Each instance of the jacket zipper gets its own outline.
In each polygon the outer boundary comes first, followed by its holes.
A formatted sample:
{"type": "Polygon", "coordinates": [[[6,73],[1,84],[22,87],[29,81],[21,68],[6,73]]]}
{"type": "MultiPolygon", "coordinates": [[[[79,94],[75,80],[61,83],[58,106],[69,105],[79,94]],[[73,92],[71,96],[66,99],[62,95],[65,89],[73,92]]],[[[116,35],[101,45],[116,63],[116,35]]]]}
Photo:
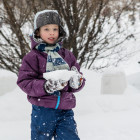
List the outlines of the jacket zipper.
{"type": "Polygon", "coordinates": [[[55,109],[58,109],[60,102],[60,95],[58,95],[57,99],[57,103],[55,109]]]}

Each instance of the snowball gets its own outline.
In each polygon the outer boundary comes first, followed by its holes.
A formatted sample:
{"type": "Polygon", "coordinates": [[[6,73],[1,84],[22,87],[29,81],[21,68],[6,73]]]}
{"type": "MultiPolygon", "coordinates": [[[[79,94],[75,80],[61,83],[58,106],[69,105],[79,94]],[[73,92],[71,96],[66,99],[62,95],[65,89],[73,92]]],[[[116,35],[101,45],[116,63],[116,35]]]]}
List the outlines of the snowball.
{"type": "Polygon", "coordinates": [[[72,76],[76,75],[76,72],[75,71],[63,70],[57,70],[55,71],[43,73],[43,76],[47,81],[48,79],[57,80],[55,81],[60,80],[69,81],[72,76]]]}

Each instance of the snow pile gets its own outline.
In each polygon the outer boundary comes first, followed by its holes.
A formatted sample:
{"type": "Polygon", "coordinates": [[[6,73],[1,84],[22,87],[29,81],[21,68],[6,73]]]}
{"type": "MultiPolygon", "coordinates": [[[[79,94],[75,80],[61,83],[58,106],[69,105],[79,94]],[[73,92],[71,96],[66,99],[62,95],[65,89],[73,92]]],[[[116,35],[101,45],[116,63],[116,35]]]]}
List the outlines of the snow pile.
{"type": "Polygon", "coordinates": [[[16,88],[16,81],[17,77],[14,73],[4,70],[0,70],[0,96],[6,94],[4,93],[10,92],[16,88]]]}
{"type": "MultiPolygon", "coordinates": [[[[101,79],[101,74],[94,73],[93,71],[83,70],[82,70],[87,80],[86,79],[86,84],[84,89],[77,94],[78,93],[74,94],[77,96],[77,105],[78,111],[80,115],[83,115],[83,113],[88,112],[94,113],[101,112],[112,112],[128,110],[139,109],[140,105],[140,101],[139,103],[140,97],[140,90],[136,89],[136,88],[129,84],[127,86],[124,93],[122,94],[114,94],[112,89],[112,94],[101,94],[101,83],[102,77],[101,79]]],[[[116,93],[115,89],[114,92],[116,93]]],[[[136,79],[138,78],[136,77],[135,77],[136,79]]],[[[113,71],[112,73],[114,73],[113,71]]]]}
{"type": "Polygon", "coordinates": [[[128,78],[128,83],[136,88],[140,90],[140,72],[138,72],[129,76],[128,76],[127,80],[128,78]]]}
{"type": "Polygon", "coordinates": [[[125,90],[127,85],[126,81],[126,77],[124,72],[123,71],[123,70],[114,69],[111,69],[107,70],[107,71],[103,73],[101,81],[101,93],[104,94],[123,94],[125,90]]]}
{"type": "MultiPolygon", "coordinates": [[[[86,140],[118,140],[139,140],[140,136],[140,123],[139,119],[140,115],[140,90],[137,89],[128,83],[128,85],[124,93],[124,94],[117,95],[109,94],[100,94],[101,76],[100,74],[97,74],[91,71],[87,72],[89,71],[84,70],[83,72],[86,76],[87,80],[86,83],[86,87],[80,92],[75,94],[77,97],[77,106],[75,109],[75,117],[78,124],[79,136],[80,134],[81,139],[86,140]]],[[[138,80],[136,76],[135,78],[137,79],[138,80]]]]}
{"type": "Polygon", "coordinates": [[[15,87],[17,88],[12,91],[11,93],[9,89],[9,92],[2,96],[0,96],[0,108],[1,112],[0,117],[0,139],[3,140],[30,140],[30,122],[31,106],[28,102],[26,98],[26,94],[22,92],[19,88],[15,87]]]}

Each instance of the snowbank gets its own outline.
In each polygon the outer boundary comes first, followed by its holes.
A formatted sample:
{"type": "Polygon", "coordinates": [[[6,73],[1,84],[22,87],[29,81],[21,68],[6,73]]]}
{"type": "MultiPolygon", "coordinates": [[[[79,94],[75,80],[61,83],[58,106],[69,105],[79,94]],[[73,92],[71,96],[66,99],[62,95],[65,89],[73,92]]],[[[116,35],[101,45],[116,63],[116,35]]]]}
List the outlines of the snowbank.
{"type": "Polygon", "coordinates": [[[138,72],[136,73],[131,75],[127,77],[128,83],[136,88],[140,90],[140,72],[138,72]]]}
{"type": "Polygon", "coordinates": [[[101,93],[104,94],[123,94],[125,90],[127,85],[125,72],[122,70],[115,68],[117,69],[110,69],[106,71],[102,74],[101,85],[101,93]]]}
{"type": "Polygon", "coordinates": [[[4,70],[0,70],[0,96],[6,93],[10,92],[16,88],[16,82],[17,76],[13,73],[9,71],[4,70]]]}

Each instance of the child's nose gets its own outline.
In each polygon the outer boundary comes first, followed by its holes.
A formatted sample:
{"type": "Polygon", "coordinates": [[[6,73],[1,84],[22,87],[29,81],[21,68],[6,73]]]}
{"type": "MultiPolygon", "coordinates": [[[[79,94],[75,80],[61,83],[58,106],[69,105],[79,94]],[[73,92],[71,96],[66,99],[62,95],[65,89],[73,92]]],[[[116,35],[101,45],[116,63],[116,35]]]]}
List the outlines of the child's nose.
{"type": "Polygon", "coordinates": [[[54,35],[54,32],[50,32],[50,35],[54,35]]]}

